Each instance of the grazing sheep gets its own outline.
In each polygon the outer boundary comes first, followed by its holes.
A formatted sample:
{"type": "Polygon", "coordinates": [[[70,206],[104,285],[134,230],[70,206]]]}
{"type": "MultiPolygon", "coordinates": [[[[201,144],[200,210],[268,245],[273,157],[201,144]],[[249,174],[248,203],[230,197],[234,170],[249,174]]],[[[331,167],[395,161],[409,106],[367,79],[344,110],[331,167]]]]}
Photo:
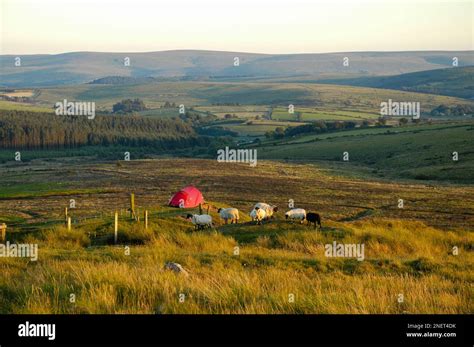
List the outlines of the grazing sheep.
{"type": "Polygon", "coordinates": [[[257,221],[257,225],[260,224],[262,224],[262,220],[265,219],[266,215],[266,214],[265,210],[258,207],[256,207],[250,212],[250,216],[252,219],[252,221],[257,221]]]}
{"type": "Polygon", "coordinates": [[[265,219],[268,219],[273,218],[273,214],[277,212],[278,211],[278,207],[275,205],[270,205],[266,203],[257,203],[254,207],[255,210],[257,207],[264,210],[266,214],[265,219]]]}
{"type": "Polygon", "coordinates": [[[204,228],[205,227],[213,228],[212,227],[212,216],[205,214],[200,215],[196,214],[192,215],[188,214],[186,218],[187,219],[191,219],[191,222],[195,225],[195,229],[199,230],[204,228]]]}
{"type": "Polygon", "coordinates": [[[285,213],[285,218],[288,219],[296,220],[300,220],[300,221],[302,224],[306,217],[306,212],[304,209],[298,208],[293,208],[285,213]]]}
{"type": "Polygon", "coordinates": [[[319,228],[321,228],[322,227],[321,222],[321,218],[319,214],[314,212],[308,212],[306,215],[306,219],[308,222],[309,227],[312,224],[310,223],[314,223],[314,227],[316,228],[316,225],[319,224],[319,228]]]}
{"type": "Polygon", "coordinates": [[[238,209],[234,208],[220,208],[216,211],[219,213],[221,220],[222,218],[225,222],[225,224],[227,224],[229,219],[231,222],[231,224],[235,222],[237,225],[239,218],[239,213],[238,209]]]}

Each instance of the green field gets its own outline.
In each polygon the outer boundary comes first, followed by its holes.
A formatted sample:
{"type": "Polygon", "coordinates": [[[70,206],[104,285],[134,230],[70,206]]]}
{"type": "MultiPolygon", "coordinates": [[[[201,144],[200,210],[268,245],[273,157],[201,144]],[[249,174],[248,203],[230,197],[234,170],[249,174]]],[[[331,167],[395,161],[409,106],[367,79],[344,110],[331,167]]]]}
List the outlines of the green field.
{"type": "Polygon", "coordinates": [[[342,161],[344,152],[349,152],[349,161],[345,162],[349,167],[348,171],[357,170],[357,166],[364,166],[372,169],[375,175],[384,176],[428,180],[440,180],[456,182],[474,182],[474,152],[473,147],[474,127],[472,122],[465,124],[455,124],[415,126],[393,129],[381,128],[357,129],[335,133],[328,133],[317,135],[310,135],[289,140],[273,141],[267,144],[263,143],[258,149],[259,157],[266,159],[285,159],[305,162],[312,161],[342,161]],[[453,161],[452,152],[458,152],[459,160],[453,161]]]}
{"type": "Polygon", "coordinates": [[[227,128],[234,131],[238,132],[242,136],[254,136],[261,137],[268,131],[274,131],[276,127],[283,127],[285,128],[289,126],[296,126],[301,125],[306,123],[296,122],[288,122],[270,121],[266,121],[254,120],[250,122],[252,123],[231,124],[224,126],[227,128]]]}
{"type": "Polygon", "coordinates": [[[16,110],[21,111],[42,112],[53,112],[53,105],[51,105],[51,107],[44,106],[40,106],[33,104],[24,103],[1,100],[0,101],[0,110],[16,110]]]}
{"type": "Polygon", "coordinates": [[[208,111],[214,114],[226,114],[226,113],[239,115],[243,113],[243,114],[250,113],[257,113],[262,114],[266,112],[267,108],[263,106],[259,105],[228,105],[230,106],[222,105],[210,105],[206,106],[199,106],[194,109],[202,112],[208,111]]]}
{"type": "Polygon", "coordinates": [[[157,109],[152,109],[138,112],[140,115],[148,117],[157,118],[163,117],[164,118],[179,117],[179,109],[177,108],[155,108],[157,109]]]}
{"type": "Polygon", "coordinates": [[[298,120],[297,113],[301,114],[299,119],[302,121],[334,120],[356,120],[377,119],[380,115],[376,113],[370,113],[362,111],[350,111],[326,110],[322,109],[302,108],[295,108],[293,113],[289,113],[288,108],[284,108],[278,107],[273,110],[272,115],[272,119],[282,121],[280,120],[293,121],[298,120]]]}

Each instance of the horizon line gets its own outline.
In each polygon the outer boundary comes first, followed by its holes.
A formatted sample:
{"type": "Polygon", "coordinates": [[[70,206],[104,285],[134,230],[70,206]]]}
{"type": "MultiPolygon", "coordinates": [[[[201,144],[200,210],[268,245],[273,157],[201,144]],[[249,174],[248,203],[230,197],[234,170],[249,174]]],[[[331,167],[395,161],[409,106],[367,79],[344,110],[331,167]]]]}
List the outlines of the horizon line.
{"type": "Polygon", "coordinates": [[[227,53],[253,54],[258,55],[267,55],[271,56],[280,55],[282,56],[287,55],[304,55],[333,54],[356,53],[408,53],[431,52],[474,52],[474,48],[470,49],[459,49],[455,50],[451,49],[433,49],[411,50],[371,50],[349,51],[308,52],[280,53],[265,53],[259,52],[237,51],[214,50],[208,49],[174,49],[146,51],[90,51],[86,50],[82,51],[69,51],[57,53],[8,53],[6,54],[0,53],[0,56],[21,56],[44,55],[63,55],[68,54],[89,53],[112,54],[144,54],[153,53],[176,52],[204,52],[227,53]]]}

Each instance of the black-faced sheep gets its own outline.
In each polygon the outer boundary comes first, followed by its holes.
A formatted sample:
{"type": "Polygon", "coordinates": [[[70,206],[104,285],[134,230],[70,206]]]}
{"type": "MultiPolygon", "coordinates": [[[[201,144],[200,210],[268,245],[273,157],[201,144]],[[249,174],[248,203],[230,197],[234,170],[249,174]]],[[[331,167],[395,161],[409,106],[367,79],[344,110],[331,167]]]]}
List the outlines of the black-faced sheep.
{"type": "Polygon", "coordinates": [[[250,216],[252,219],[252,221],[257,221],[257,224],[262,224],[262,220],[266,218],[266,214],[265,210],[258,207],[256,207],[250,212],[250,216]]]}
{"type": "Polygon", "coordinates": [[[186,218],[187,219],[191,219],[191,222],[195,225],[195,229],[199,229],[197,230],[204,229],[205,226],[206,227],[212,228],[212,216],[205,214],[200,215],[196,214],[192,215],[193,214],[188,214],[186,218]]]}
{"type": "Polygon", "coordinates": [[[267,219],[273,218],[273,214],[277,212],[278,211],[278,207],[274,205],[270,205],[266,203],[260,203],[262,202],[255,204],[254,208],[255,210],[258,206],[259,209],[263,209],[265,212],[265,219],[269,220],[267,219]]]}
{"type": "Polygon", "coordinates": [[[298,208],[293,208],[285,213],[285,218],[288,219],[295,220],[299,220],[302,224],[306,217],[306,212],[304,209],[298,208]]]}

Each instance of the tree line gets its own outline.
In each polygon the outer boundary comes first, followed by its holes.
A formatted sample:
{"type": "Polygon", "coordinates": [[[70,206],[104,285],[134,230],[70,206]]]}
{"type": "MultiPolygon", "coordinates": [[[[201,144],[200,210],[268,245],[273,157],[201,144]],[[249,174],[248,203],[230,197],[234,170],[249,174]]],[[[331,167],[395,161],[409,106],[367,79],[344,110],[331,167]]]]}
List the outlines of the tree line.
{"type": "Polygon", "coordinates": [[[172,120],[166,119],[151,119],[138,116],[104,116],[98,115],[92,121],[83,116],[60,116],[53,114],[27,111],[5,110],[0,110],[0,149],[50,149],[73,148],[81,146],[100,145],[151,146],[155,148],[172,149],[193,146],[207,146],[209,139],[198,136],[190,124],[187,124],[179,119],[172,120]]]}
{"type": "Polygon", "coordinates": [[[466,105],[467,104],[455,105],[451,106],[442,104],[432,110],[430,114],[433,116],[459,116],[474,115],[474,106],[466,105]]]}
{"type": "Polygon", "coordinates": [[[147,109],[144,102],[140,99],[137,98],[133,99],[125,99],[113,105],[113,113],[124,113],[137,112],[142,111],[147,109]]]}
{"type": "MultiPolygon", "coordinates": [[[[290,137],[302,134],[315,133],[322,133],[341,130],[346,129],[351,129],[356,128],[357,122],[353,121],[318,121],[316,122],[292,127],[288,127],[285,129],[282,127],[278,127],[273,131],[266,132],[265,135],[268,138],[273,138],[277,139],[286,137],[290,137]]],[[[364,122],[360,125],[363,127],[369,126],[369,122],[364,122]]]]}

